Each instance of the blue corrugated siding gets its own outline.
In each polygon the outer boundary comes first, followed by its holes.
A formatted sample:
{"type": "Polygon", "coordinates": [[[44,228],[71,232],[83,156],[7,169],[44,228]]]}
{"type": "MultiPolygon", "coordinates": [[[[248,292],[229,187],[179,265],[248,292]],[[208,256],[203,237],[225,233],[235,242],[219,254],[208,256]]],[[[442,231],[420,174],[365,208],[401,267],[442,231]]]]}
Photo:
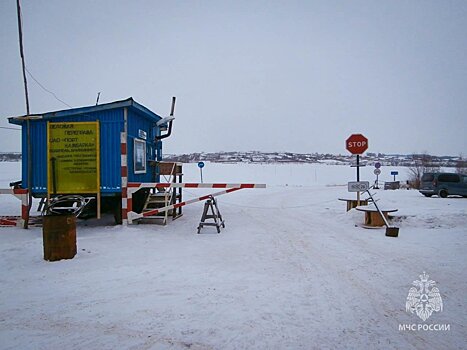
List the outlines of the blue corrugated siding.
{"type": "Polygon", "coordinates": [[[100,123],[100,175],[101,193],[115,193],[121,191],[121,168],[120,145],[120,133],[123,131],[124,125],[123,109],[115,109],[113,110],[107,110],[91,113],[84,115],[76,115],[71,118],[70,117],[54,118],[54,122],[63,122],[72,120],[76,122],[94,121],[98,120],[100,123]]]}
{"type": "Polygon", "coordinates": [[[138,137],[140,129],[147,133],[146,146],[146,155],[147,161],[151,160],[155,160],[155,131],[154,122],[146,118],[140,114],[130,110],[128,112],[128,140],[127,138],[128,146],[128,182],[150,182],[155,181],[153,174],[153,168],[149,166],[149,161],[146,165],[146,174],[134,174],[134,139],[138,137]]]}
{"type": "MultiPolygon", "coordinates": [[[[99,121],[100,125],[100,178],[102,194],[115,194],[121,192],[121,169],[120,134],[124,129],[124,108],[102,110],[78,115],[54,117],[49,121],[58,122],[74,122],[99,121]]],[[[127,140],[128,156],[128,182],[151,182],[156,180],[153,173],[154,169],[148,165],[150,160],[161,160],[162,152],[162,142],[155,143],[154,138],[160,134],[160,130],[156,128],[154,118],[146,115],[137,108],[127,107],[128,111],[127,118],[128,136],[127,140]],[[139,137],[139,130],[145,131],[147,135],[146,142],[146,157],[148,162],[146,166],[146,174],[135,174],[133,161],[134,139],[139,137]]],[[[33,157],[33,182],[33,195],[38,196],[44,196],[47,192],[47,120],[33,120],[31,124],[31,133],[33,157]]],[[[22,179],[24,187],[28,187],[27,176],[28,159],[27,154],[27,136],[26,123],[23,123],[22,134],[22,152],[23,156],[22,167],[22,179]]]]}
{"type": "Polygon", "coordinates": [[[120,134],[123,130],[123,112],[120,121],[102,121],[101,119],[100,126],[101,130],[100,135],[101,148],[100,157],[101,189],[101,193],[110,193],[121,192],[121,157],[120,134]]]}
{"type": "MultiPolygon", "coordinates": [[[[46,124],[42,121],[35,121],[30,123],[32,158],[32,168],[33,170],[32,175],[33,193],[47,193],[47,141],[46,136],[47,138],[46,124]]],[[[28,159],[27,136],[27,124],[25,123],[22,128],[22,179],[23,187],[28,187],[28,159]]]]}
{"type": "MultiPolygon", "coordinates": [[[[77,122],[94,121],[98,120],[100,123],[100,173],[101,193],[119,193],[121,190],[121,179],[120,134],[123,130],[123,109],[117,109],[113,110],[106,110],[84,115],[77,115],[72,118],[68,117],[53,118],[53,122],[77,122]]],[[[33,149],[33,193],[42,195],[47,193],[47,130],[45,120],[31,122],[31,130],[33,149]]],[[[27,148],[26,125],[24,123],[22,143],[23,150],[22,179],[23,183],[27,188],[27,148]]]]}

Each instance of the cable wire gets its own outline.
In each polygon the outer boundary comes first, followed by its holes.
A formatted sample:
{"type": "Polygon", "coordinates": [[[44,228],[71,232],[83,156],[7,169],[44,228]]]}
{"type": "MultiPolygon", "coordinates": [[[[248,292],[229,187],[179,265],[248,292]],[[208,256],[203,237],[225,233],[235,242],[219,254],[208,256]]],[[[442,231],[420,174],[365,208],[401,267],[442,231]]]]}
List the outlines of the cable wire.
{"type": "Polygon", "coordinates": [[[45,91],[50,94],[57,100],[70,108],[72,108],[72,106],[71,106],[62,100],[53,92],[49,90],[40,83],[32,74],[26,67],[25,69],[26,71],[31,78],[45,91]]]}

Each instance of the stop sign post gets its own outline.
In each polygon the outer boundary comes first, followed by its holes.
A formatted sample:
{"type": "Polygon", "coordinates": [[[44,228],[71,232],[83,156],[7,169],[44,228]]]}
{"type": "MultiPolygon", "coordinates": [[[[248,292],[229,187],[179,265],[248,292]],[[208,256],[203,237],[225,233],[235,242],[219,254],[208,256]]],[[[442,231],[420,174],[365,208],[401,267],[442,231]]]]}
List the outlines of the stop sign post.
{"type": "MultiPolygon", "coordinates": [[[[346,141],[346,149],[351,153],[357,155],[356,167],[357,169],[357,182],[361,181],[360,180],[359,163],[360,159],[360,155],[366,151],[368,147],[368,139],[361,134],[352,134],[346,141]]],[[[360,205],[360,192],[357,192],[357,205],[360,205]]]]}
{"type": "Polygon", "coordinates": [[[363,153],[367,150],[368,146],[368,139],[364,136],[361,134],[352,134],[346,141],[346,148],[350,153],[358,155],[357,156],[357,160],[356,164],[357,170],[357,181],[360,181],[359,166],[359,162],[360,158],[359,155],[363,153]]]}

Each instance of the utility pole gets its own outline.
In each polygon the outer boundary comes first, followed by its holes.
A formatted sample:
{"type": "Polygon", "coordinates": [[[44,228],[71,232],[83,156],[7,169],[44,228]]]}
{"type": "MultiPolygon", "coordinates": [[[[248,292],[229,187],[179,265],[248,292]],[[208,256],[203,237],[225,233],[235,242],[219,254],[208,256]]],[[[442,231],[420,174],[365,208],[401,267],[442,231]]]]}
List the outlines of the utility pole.
{"type": "Polygon", "coordinates": [[[22,26],[21,13],[20,0],[17,0],[17,11],[18,25],[19,43],[20,53],[22,65],[22,70],[24,86],[25,97],[26,105],[26,113],[27,117],[26,121],[27,127],[27,155],[28,167],[27,174],[28,206],[28,214],[24,224],[24,228],[28,229],[28,224],[30,211],[32,204],[32,154],[30,125],[30,121],[29,117],[30,113],[29,101],[28,92],[26,72],[24,55],[22,35],[22,26]]]}

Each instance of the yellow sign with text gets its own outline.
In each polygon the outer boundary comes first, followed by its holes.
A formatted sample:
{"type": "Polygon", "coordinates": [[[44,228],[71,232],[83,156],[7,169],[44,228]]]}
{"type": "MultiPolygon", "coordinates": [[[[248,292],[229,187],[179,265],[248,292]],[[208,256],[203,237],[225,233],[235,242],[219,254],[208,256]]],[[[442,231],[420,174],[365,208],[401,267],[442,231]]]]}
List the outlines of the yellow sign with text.
{"type": "Polygon", "coordinates": [[[49,122],[47,130],[48,150],[48,194],[75,194],[100,193],[99,126],[99,122],[49,122]]]}

